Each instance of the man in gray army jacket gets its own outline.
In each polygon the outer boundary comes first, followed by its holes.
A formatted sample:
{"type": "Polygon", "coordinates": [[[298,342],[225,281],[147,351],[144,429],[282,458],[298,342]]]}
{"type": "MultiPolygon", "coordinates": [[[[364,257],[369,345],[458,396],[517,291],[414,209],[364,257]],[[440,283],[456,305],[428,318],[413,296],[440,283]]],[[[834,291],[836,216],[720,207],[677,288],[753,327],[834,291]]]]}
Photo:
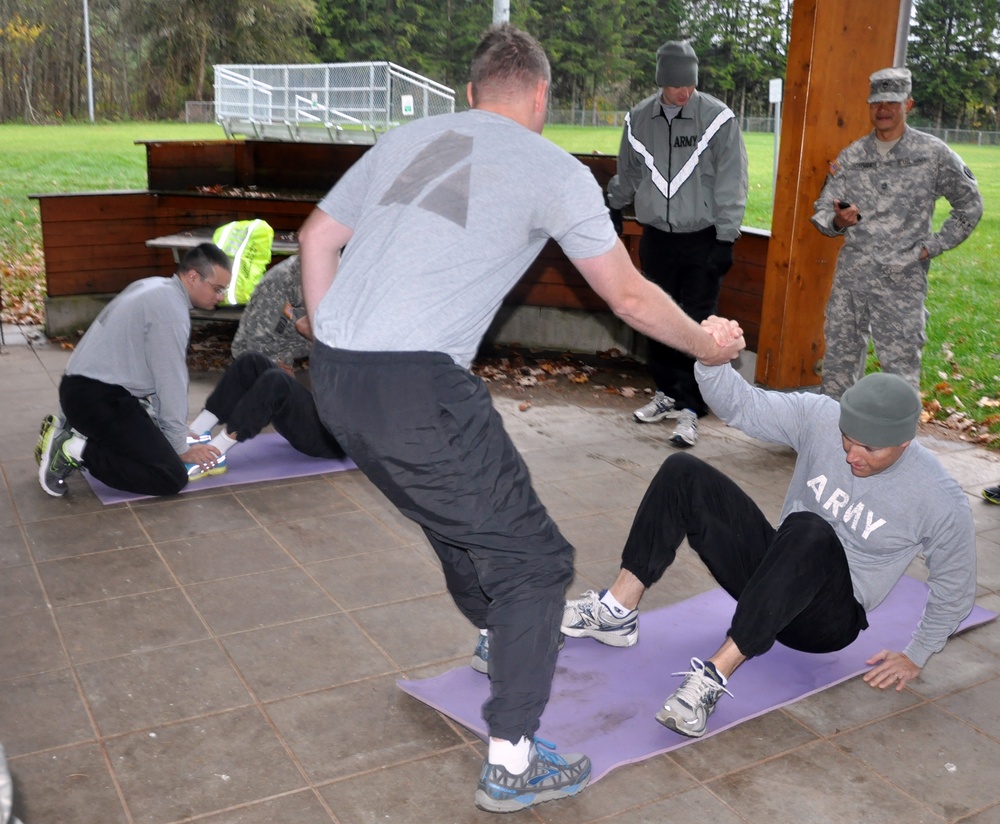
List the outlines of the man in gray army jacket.
{"type": "Polygon", "coordinates": [[[882,370],[901,375],[919,391],[922,349],[925,343],[925,307],[930,259],[964,242],[978,223],[984,207],[974,175],[955,152],[939,139],[906,126],[906,115],[913,107],[910,72],[900,67],[875,71],[870,78],[869,113],[874,130],[842,151],[831,167],[831,173],[814,207],[813,223],[824,235],[845,237],[826,310],[822,390],[836,399],[864,373],[869,338],[873,339],[882,370]],[[938,232],[931,230],[936,200],[945,197],[951,206],[951,213],[938,232]]]}
{"type": "MultiPolygon", "coordinates": [[[[639,251],[643,274],[667,292],[689,316],[700,322],[715,313],[722,281],[733,262],[733,245],[740,233],[748,192],[747,154],[735,114],[721,101],[698,90],[698,57],[687,42],[667,41],[656,51],[656,93],[639,103],[627,115],[617,163],[617,173],[608,184],[607,197],[613,221],[621,234],[621,209],[633,202],[637,221],[644,226],[639,251]]],[[[694,377],[693,360],[688,354],[649,338],[647,364],[657,392],[650,401],[634,413],[636,420],[645,424],[676,417],[671,444],[686,449],[697,441],[697,420],[708,412],[694,377]]]]}

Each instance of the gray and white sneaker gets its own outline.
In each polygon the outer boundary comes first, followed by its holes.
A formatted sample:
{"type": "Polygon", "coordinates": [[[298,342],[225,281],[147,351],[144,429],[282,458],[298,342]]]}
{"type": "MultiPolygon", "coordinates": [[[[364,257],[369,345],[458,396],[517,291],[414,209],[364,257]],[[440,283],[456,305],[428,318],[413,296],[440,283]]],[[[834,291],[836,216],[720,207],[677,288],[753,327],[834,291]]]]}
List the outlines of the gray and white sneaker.
{"type": "MultiPolygon", "coordinates": [[[[484,674],[488,674],[489,649],[489,636],[480,634],[471,659],[471,668],[477,672],[484,674]]],[[[565,637],[560,633],[558,644],[558,650],[560,651],[564,648],[565,642],[565,637]]]]}
{"type": "Polygon", "coordinates": [[[488,674],[489,644],[488,635],[480,634],[471,661],[471,666],[474,671],[484,674],[488,674]]]}
{"type": "Polygon", "coordinates": [[[498,813],[514,812],[544,802],[574,795],[584,788],[589,781],[591,770],[591,763],[588,757],[582,754],[568,754],[564,756],[554,753],[555,745],[536,738],[531,747],[528,768],[521,774],[512,774],[504,766],[484,762],[475,798],[475,805],[486,811],[498,813]]]}
{"type": "Polygon", "coordinates": [[[638,639],[638,610],[632,610],[624,617],[618,618],[600,599],[606,590],[599,593],[591,590],[586,592],[578,599],[566,601],[561,628],[563,634],[572,637],[590,637],[608,645],[619,647],[629,647],[635,645],[638,639]]]}
{"type": "Polygon", "coordinates": [[[675,446],[682,448],[687,448],[692,447],[696,444],[698,437],[698,418],[696,413],[689,409],[684,409],[679,412],[677,416],[677,422],[673,433],[670,439],[670,443],[675,446]]]}
{"type": "Polygon", "coordinates": [[[678,411],[675,406],[674,400],[661,391],[656,391],[651,400],[633,413],[636,420],[645,423],[657,422],[664,419],[677,417],[678,411]]]}
{"type": "Polygon", "coordinates": [[[725,686],[714,678],[700,659],[691,658],[691,670],[685,673],[672,673],[677,676],[684,675],[685,679],[680,687],[666,699],[663,706],[655,716],[659,723],[680,734],[695,738],[701,737],[705,732],[709,716],[713,713],[719,698],[724,693],[732,696],[725,686]]]}

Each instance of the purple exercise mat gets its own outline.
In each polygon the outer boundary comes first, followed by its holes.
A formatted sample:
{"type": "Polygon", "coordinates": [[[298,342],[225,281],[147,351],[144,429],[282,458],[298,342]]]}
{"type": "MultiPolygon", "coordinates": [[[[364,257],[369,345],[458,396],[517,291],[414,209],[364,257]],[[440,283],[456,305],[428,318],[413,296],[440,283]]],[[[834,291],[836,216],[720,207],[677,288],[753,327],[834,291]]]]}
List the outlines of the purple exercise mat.
{"type": "MultiPolygon", "coordinates": [[[[215,488],[266,481],[296,478],[357,468],[351,459],[329,459],[310,457],[294,449],[285,438],[276,433],[266,433],[232,447],[226,454],[228,469],[225,473],[211,476],[189,484],[182,490],[181,494],[215,488]]],[[[102,483],[84,471],[84,476],[102,503],[106,505],[143,499],[149,496],[117,490],[102,483]]]]}
{"type": "MultiPolygon", "coordinates": [[[[697,741],[669,731],[653,718],[665,698],[682,682],[671,674],[688,669],[691,657],[708,657],[718,648],[728,628],[735,601],[719,588],[670,606],[640,615],[640,642],[632,648],[613,648],[589,639],[568,638],[559,657],[550,700],[541,721],[538,737],[556,743],[561,752],[584,752],[592,758],[592,783],[616,767],[648,758],[697,741]]],[[[730,684],[734,697],[723,695],[709,723],[705,738],[868,671],[866,660],[883,649],[901,650],[909,641],[926,600],[926,584],[904,576],[881,605],[869,614],[869,627],[852,646],[831,654],[805,654],[777,644],[764,656],[745,662],[730,684]]],[[[488,678],[464,665],[432,679],[396,681],[400,688],[486,739],[487,733],[480,708],[490,692],[488,678]]],[[[993,620],[997,614],[976,607],[960,628],[965,629],[993,620]]]]}

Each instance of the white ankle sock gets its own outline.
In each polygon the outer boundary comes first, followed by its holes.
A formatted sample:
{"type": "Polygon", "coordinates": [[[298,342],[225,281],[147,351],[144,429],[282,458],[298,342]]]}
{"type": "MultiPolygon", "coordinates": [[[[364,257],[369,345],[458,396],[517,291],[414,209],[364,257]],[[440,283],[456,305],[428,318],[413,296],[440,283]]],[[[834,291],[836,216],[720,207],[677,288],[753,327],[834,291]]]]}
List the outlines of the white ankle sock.
{"type": "Polygon", "coordinates": [[[511,774],[516,775],[524,772],[528,768],[531,742],[526,738],[522,736],[517,744],[513,744],[507,740],[490,738],[488,759],[491,764],[504,766],[511,774]]]}
{"type": "Polygon", "coordinates": [[[77,434],[73,434],[69,440],[65,443],[63,447],[67,454],[77,462],[83,462],[82,454],[88,440],[84,436],[77,434]]]}
{"type": "Polygon", "coordinates": [[[238,442],[234,439],[230,438],[227,433],[224,431],[218,434],[210,441],[209,445],[215,446],[223,456],[234,445],[238,442]]]}
{"type": "Polygon", "coordinates": [[[191,424],[189,428],[193,432],[198,435],[211,430],[218,422],[218,418],[206,409],[203,409],[191,424]]]}
{"type": "Polygon", "coordinates": [[[601,598],[601,602],[610,609],[613,615],[618,618],[623,618],[629,614],[632,610],[627,609],[619,603],[608,589],[601,598]]]}

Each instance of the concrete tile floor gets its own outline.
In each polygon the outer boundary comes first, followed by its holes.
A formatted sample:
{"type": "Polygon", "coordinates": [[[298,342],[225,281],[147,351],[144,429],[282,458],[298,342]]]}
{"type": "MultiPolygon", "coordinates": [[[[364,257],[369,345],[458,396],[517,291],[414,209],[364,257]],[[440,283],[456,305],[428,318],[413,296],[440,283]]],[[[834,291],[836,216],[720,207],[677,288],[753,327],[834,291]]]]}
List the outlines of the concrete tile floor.
{"type": "MultiPolygon", "coordinates": [[[[472,794],[485,747],[477,738],[395,688],[395,679],[428,676],[468,662],[475,635],[450,602],[432,554],[421,536],[357,471],[104,508],[78,477],[66,499],[51,499],[38,489],[32,452],[40,419],[53,409],[67,351],[7,326],[0,362],[0,730],[15,781],[17,809],[25,824],[164,824],[194,820],[208,824],[319,824],[323,822],[470,822],[496,820],[472,807],[472,794]]],[[[1000,621],[955,638],[904,693],[875,693],[857,679],[682,749],[614,772],[579,796],[517,814],[515,820],[551,822],[809,822],[1000,822],[1000,621]]],[[[515,401],[496,400],[549,508],[578,550],[575,591],[608,584],[639,498],[667,453],[670,425],[639,427],[624,412],[562,403],[519,411],[515,401]]],[[[789,451],[759,444],[709,418],[695,452],[742,481],[772,518],[778,511],[794,458],[789,451]]],[[[982,449],[931,438],[930,442],[969,493],[979,532],[981,605],[1000,610],[1000,510],[979,500],[980,487],[1000,480],[1000,462],[982,449]]],[[[667,578],[647,596],[646,608],[672,603],[713,586],[701,563],[684,551],[667,578]]],[[[201,376],[192,384],[192,410],[206,397],[214,376],[201,376]]]]}

